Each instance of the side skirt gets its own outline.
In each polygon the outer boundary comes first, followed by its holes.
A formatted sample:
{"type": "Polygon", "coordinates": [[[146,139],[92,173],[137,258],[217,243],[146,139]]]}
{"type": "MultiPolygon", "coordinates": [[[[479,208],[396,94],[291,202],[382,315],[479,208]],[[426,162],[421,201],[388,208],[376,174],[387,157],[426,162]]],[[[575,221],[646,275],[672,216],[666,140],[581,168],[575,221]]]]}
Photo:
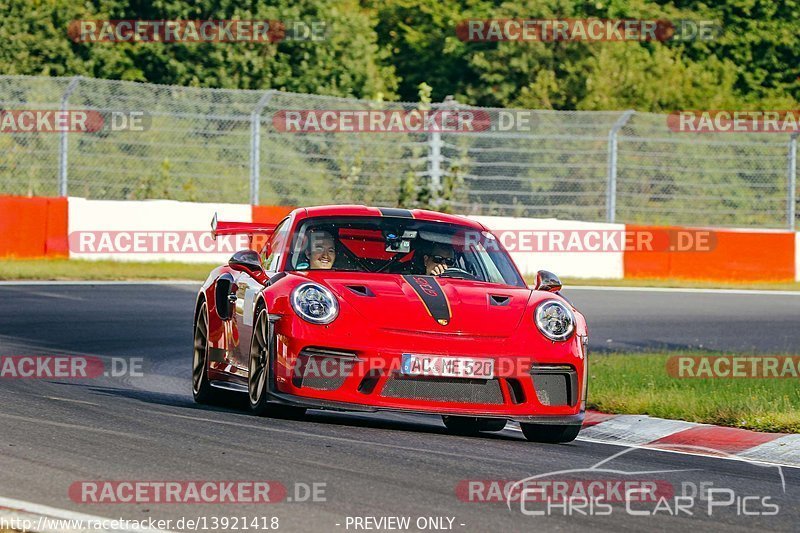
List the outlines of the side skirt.
{"type": "Polygon", "coordinates": [[[208,382],[212,387],[226,390],[230,391],[243,393],[248,394],[248,387],[240,383],[218,380],[213,380],[208,382]]]}

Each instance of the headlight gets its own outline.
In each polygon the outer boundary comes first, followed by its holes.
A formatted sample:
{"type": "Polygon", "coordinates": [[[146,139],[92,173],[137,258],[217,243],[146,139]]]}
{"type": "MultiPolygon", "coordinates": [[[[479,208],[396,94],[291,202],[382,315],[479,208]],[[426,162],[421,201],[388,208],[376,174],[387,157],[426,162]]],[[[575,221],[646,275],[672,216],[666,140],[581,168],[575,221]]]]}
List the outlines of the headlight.
{"type": "Polygon", "coordinates": [[[316,324],[330,324],[338,315],[339,309],[338,302],[333,294],[326,288],[320,285],[313,283],[304,283],[293,290],[291,301],[293,309],[300,317],[309,322],[316,324]]]}
{"type": "Polygon", "coordinates": [[[536,324],[541,333],[551,340],[556,341],[561,341],[566,339],[574,332],[575,326],[575,319],[571,310],[564,304],[556,300],[546,300],[538,305],[534,314],[536,324]]]}

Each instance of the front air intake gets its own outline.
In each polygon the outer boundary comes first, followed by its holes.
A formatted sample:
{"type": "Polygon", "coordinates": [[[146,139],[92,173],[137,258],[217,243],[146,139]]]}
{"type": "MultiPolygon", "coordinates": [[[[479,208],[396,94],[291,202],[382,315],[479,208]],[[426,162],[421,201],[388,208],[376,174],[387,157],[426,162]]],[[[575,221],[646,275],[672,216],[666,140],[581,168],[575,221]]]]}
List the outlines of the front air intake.
{"type": "Polygon", "coordinates": [[[302,350],[299,355],[293,375],[292,382],[295,387],[329,391],[339,389],[350,374],[358,359],[355,353],[341,350],[316,347],[310,347],[302,350]]]}
{"type": "Polygon", "coordinates": [[[472,379],[406,376],[393,374],[386,382],[381,392],[381,396],[395,398],[449,402],[498,405],[504,403],[501,388],[498,379],[482,380],[472,379]]]}
{"type": "Polygon", "coordinates": [[[574,406],[578,400],[577,371],[570,365],[534,365],[531,369],[533,384],[539,402],[546,406],[574,406]]]}

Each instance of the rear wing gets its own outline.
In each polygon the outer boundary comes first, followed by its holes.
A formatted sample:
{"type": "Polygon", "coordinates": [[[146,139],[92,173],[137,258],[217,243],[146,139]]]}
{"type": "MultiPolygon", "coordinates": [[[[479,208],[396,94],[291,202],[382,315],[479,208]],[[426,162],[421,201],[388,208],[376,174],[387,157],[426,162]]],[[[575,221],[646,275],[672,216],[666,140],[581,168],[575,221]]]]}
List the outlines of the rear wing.
{"type": "Polygon", "coordinates": [[[214,240],[220,235],[248,235],[251,250],[253,247],[254,237],[258,236],[257,243],[262,244],[272,235],[277,226],[276,224],[223,221],[218,220],[216,211],[211,222],[211,235],[214,240]]]}

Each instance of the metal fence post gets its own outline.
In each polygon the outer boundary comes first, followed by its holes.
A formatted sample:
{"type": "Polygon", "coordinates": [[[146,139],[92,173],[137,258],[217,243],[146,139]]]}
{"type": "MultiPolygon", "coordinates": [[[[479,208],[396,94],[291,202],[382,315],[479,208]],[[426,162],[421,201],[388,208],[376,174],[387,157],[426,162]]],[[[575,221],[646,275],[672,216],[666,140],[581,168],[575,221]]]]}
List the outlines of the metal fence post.
{"type": "MultiPolygon", "coordinates": [[[[443,174],[442,169],[443,158],[441,153],[443,144],[440,131],[431,131],[428,136],[428,175],[430,179],[431,199],[431,203],[433,207],[438,208],[441,204],[443,200],[441,196],[442,190],[442,178],[443,174]]],[[[457,105],[452,95],[448,95],[441,104],[434,104],[430,107],[437,109],[451,109],[457,105]]]]}
{"type": "Polygon", "coordinates": [[[260,116],[262,111],[270,101],[275,91],[269,89],[260,99],[251,115],[251,143],[250,166],[250,205],[258,205],[259,200],[260,170],[260,116]]]}
{"type": "Polygon", "coordinates": [[[609,132],[608,137],[608,155],[607,178],[606,205],[607,221],[614,224],[616,215],[617,161],[617,138],[619,130],[626,124],[635,111],[633,110],[627,110],[618,119],[609,132]]]}
{"type": "MultiPolygon", "coordinates": [[[[58,192],[59,196],[64,197],[68,195],[68,131],[65,130],[60,133],[59,158],[59,169],[58,192]]],[[[62,97],[60,105],[60,110],[64,113],[67,109],[68,99],[77,87],[80,80],[81,76],[77,76],[72,78],[62,97]]]]}
{"type": "Polygon", "coordinates": [[[798,131],[791,134],[789,143],[787,177],[788,184],[787,205],[787,223],[790,230],[794,231],[796,226],[796,202],[797,184],[796,180],[797,174],[797,145],[798,131]]]}
{"type": "Polygon", "coordinates": [[[431,197],[431,201],[434,206],[438,206],[441,199],[441,185],[442,171],[441,167],[442,161],[441,153],[442,141],[440,132],[434,131],[429,134],[428,141],[428,172],[430,179],[431,197]]]}

